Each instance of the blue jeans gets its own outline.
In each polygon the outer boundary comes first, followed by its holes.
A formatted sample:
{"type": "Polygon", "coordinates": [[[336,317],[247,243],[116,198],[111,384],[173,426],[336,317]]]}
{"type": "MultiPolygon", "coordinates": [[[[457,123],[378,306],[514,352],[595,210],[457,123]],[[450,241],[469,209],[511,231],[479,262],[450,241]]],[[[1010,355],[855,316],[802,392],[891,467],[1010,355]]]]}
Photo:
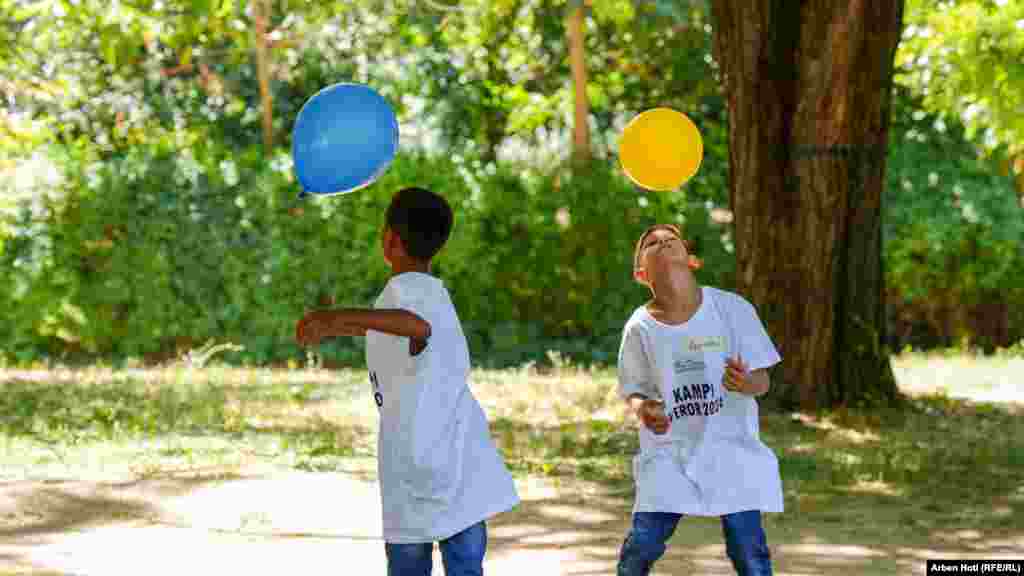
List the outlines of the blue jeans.
{"type": "MultiPolygon", "coordinates": [[[[483,572],[482,566],[487,544],[486,524],[482,521],[439,543],[446,576],[482,576],[483,572]]],[[[399,544],[386,543],[385,548],[388,564],[388,576],[430,576],[433,565],[432,556],[434,543],[399,544]]]]}
{"type": "MultiPolygon", "coordinates": [[[[667,540],[672,536],[682,514],[651,512],[639,512],[634,514],[632,527],[622,547],[617,572],[618,576],[647,576],[653,565],[665,552],[667,540]]],[[[759,511],[752,510],[722,516],[721,521],[726,543],[727,554],[739,576],[772,576],[770,555],[759,511]]]]}

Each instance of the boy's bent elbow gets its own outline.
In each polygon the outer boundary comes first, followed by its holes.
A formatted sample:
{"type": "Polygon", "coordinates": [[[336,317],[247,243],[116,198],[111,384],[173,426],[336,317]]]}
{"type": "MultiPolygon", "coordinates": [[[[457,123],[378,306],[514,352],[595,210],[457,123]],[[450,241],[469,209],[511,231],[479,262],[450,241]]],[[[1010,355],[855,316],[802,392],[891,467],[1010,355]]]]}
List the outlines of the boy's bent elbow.
{"type": "Polygon", "coordinates": [[[431,334],[431,326],[428,321],[417,315],[413,314],[414,319],[412,325],[413,331],[412,338],[419,340],[426,340],[430,338],[431,334]]]}
{"type": "Polygon", "coordinates": [[[768,392],[770,388],[770,378],[766,369],[760,369],[753,372],[751,376],[753,387],[753,395],[756,397],[762,396],[768,392]]]}

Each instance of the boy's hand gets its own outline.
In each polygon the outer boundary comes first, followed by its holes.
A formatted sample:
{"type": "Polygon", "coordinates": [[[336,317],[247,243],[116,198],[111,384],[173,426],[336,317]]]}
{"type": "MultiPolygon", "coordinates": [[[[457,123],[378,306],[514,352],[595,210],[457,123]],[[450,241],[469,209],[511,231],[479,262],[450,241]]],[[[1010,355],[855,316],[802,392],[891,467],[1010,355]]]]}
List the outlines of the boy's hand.
{"type": "Polygon", "coordinates": [[[313,311],[308,313],[296,323],[296,341],[302,346],[314,346],[319,344],[321,340],[330,336],[329,332],[330,326],[330,314],[326,311],[313,311]]]}
{"type": "Polygon", "coordinates": [[[741,358],[727,358],[726,363],[726,369],[723,375],[723,386],[728,390],[740,393],[747,393],[750,388],[749,367],[741,358]]]}
{"type": "Polygon", "coordinates": [[[296,339],[301,346],[317,345],[324,339],[335,337],[350,336],[365,336],[367,330],[353,323],[345,323],[343,314],[335,310],[318,310],[307,313],[296,325],[296,339]]]}
{"type": "Polygon", "coordinates": [[[665,433],[669,430],[670,422],[665,412],[663,402],[652,399],[646,399],[638,406],[637,415],[643,425],[659,436],[665,433]]]}

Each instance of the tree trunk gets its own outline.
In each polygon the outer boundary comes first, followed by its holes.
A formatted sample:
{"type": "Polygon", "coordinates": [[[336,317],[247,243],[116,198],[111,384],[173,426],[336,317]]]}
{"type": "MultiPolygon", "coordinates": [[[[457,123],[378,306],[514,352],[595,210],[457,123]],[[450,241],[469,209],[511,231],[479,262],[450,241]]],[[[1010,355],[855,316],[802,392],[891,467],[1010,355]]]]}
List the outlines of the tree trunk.
{"type": "Polygon", "coordinates": [[[255,41],[257,65],[257,73],[261,99],[264,154],[268,155],[272,153],[273,139],[273,122],[272,99],[269,86],[269,63],[267,29],[271,13],[269,0],[255,0],[252,5],[255,23],[255,41]]]}
{"type": "Polygon", "coordinates": [[[774,393],[783,404],[809,410],[860,400],[887,401],[897,397],[895,382],[884,343],[885,328],[881,232],[882,203],[893,59],[901,33],[903,0],[764,0],[713,0],[715,45],[730,113],[730,194],[736,237],[738,289],[754,303],[785,360],[773,375],[774,393]]]}
{"type": "Polygon", "coordinates": [[[589,130],[589,119],[590,109],[587,91],[587,73],[585,59],[584,30],[584,16],[585,4],[589,5],[589,1],[577,0],[571,11],[568,22],[568,32],[570,47],[570,60],[573,79],[575,99],[574,144],[573,154],[575,162],[586,163],[591,157],[589,130]]]}

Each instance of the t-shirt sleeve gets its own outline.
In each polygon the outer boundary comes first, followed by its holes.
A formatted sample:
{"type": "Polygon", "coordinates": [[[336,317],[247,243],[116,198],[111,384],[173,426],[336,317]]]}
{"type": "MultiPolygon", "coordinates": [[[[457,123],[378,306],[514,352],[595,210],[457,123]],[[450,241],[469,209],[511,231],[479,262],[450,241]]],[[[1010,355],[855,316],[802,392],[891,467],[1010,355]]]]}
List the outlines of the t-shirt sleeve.
{"type": "Polygon", "coordinates": [[[770,338],[753,305],[741,296],[736,295],[730,311],[735,328],[734,332],[740,357],[748,365],[750,370],[756,370],[773,366],[781,361],[781,356],[770,338]]]}
{"type": "Polygon", "coordinates": [[[427,348],[415,356],[418,362],[427,356],[426,351],[435,347],[430,344],[436,337],[438,328],[434,318],[435,304],[430,288],[414,282],[392,280],[385,288],[375,305],[376,309],[398,309],[407,311],[415,314],[431,325],[431,336],[427,341],[427,348]]]}
{"type": "Polygon", "coordinates": [[[651,359],[645,347],[641,332],[638,325],[629,325],[624,331],[618,358],[617,368],[620,398],[626,399],[632,395],[638,394],[648,398],[659,398],[656,386],[652,378],[651,359]]]}
{"type": "Polygon", "coordinates": [[[376,308],[381,309],[401,309],[415,314],[430,324],[436,305],[434,295],[430,287],[415,282],[403,281],[392,281],[385,288],[380,299],[377,303],[376,308]]]}

